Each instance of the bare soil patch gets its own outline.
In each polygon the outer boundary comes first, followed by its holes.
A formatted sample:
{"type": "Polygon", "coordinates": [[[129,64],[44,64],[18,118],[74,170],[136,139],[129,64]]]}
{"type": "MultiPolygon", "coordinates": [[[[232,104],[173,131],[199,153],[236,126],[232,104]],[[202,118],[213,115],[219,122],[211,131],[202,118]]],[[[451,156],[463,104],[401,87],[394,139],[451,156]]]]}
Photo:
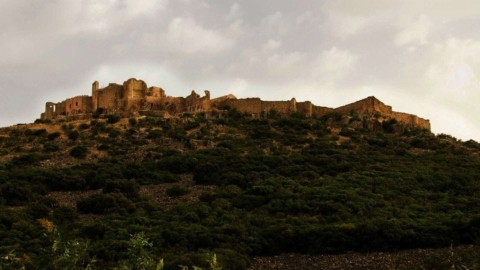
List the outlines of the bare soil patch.
{"type": "Polygon", "coordinates": [[[252,264],[249,269],[254,270],[281,269],[318,269],[341,270],[373,270],[377,269],[386,270],[435,269],[452,269],[453,264],[459,267],[454,269],[472,269],[467,266],[472,265],[472,256],[479,253],[480,247],[476,246],[464,246],[460,247],[439,249],[420,249],[410,250],[394,253],[370,253],[364,254],[354,253],[335,255],[314,255],[284,254],[279,256],[269,257],[258,257],[253,259],[252,264]]]}
{"type": "MultiPolygon", "coordinates": [[[[164,208],[169,209],[180,203],[190,203],[198,201],[200,196],[213,190],[217,187],[213,186],[207,186],[195,185],[193,179],[193,175],[182,175],[180,183],[173,183],[141,186],[140,193],[143,196],[150,197],[152,201],[153,201],[164,208]],[[180,185],[189,189],[191,193],[178,197],[170,197],[166,194],[166,190],[176,185],[180,185]]],[[[99,190],[79,191],[51,192],[46,196],[54,199],[62,206],[66,206],[76,208],[76,203],[80,200],[94,194],[98,194],[102,192],[100,188],[99,190]]]]}
{"type": "Polygon", "coordinates": [[[140,193],[143,196],[147,196],[151,198],[155,202],[159,205],[167,209],[171,208],[180,203],[190,203],[198,201],[200,196],[205,193],[213,191],[217,187],[213,186],[209,186],[195,185],[195,182],[193,180],[193,175],[182,175],[180,183],[173,183],[156,185],[152,185],[142,186],[140,193]],[[170,197],[166,194],[166,190],[176,185],[180,185],[189,189],[191,193],[178,197],[170,197]]]}

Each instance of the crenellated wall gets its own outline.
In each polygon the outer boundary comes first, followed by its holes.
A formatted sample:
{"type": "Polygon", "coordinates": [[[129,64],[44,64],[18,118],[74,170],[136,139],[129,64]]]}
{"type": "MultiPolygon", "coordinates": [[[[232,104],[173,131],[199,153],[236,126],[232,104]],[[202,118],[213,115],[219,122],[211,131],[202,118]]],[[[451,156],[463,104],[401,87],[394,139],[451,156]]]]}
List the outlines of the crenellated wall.
{"type": "Polygon", "coordinates": [[[288,101],[264,101],[259,98],[252,98],[238,99],[232,95],[228,95],[217,98],[211,99],[209,90],[205,90],[205,96],[200,96],[194,90],[188,97],[177,97],[167,96],[163,89],[155,86],[148,88],[144,81],[132,78],[121,84],[110,83],[107,87],[99,88],[99,82],[95,81],[92,85],[92,96],[80,96],[68,99],[59,103],[48,102],[45,106],[45,112],[40,115],[44,120],[76,115],[92,113],[102,107],[105,113],[124,113],[128,115],[144,111],[163,111],[171,115],[186,113],[209,112],[213,109],[235,108],[242,113],[248,113],[255,117],[259,117],[273,109],[285,115],[298,112],[308,117],[320,117],[326,114],[334,112],[344,115],[348,115],[353,111],[358,113],[371,115],[379,113],[385,119],[394,118],[403,123],[430,130],[430,121],[407,113],[394,112],[391,107],[372,96],[335,109],[314,105],[310,101],[298,102],[293,98],[288,101]]]}

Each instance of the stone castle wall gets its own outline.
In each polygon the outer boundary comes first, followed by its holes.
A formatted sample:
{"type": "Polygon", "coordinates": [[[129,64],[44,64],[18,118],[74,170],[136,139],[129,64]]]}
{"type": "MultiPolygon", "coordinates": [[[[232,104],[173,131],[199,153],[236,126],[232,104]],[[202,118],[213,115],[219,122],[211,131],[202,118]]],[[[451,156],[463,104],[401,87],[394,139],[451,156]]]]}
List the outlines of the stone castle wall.
{"type": "Polygon", "coordinates": [[[303,102],[296,102],[296,111],[308,117],[312,117],[313,115],[313,105],[310,101],[307,101],[303,102]]]}
{"type": "Polygon", "coordinates": [[[320,106],[315,106],[315,104],[312,108],[312,110],[313,116],[318,117],[320,117],[329,113],[335,112],[333,108],[324,107],[320,106]]]}
{"type": "Polygon", "coordinates": [[[296,111],[296,103],[295,99],[290,100],[292,101],[261,101],[261,107],[263,112],[268,112],[271,110],[275,110],[281,113],[285,114],[289,114],[296,111]]]}
{"type": "Polygon", "coordinates": [[[430,130],[430,121],[413,115],[393,111],[391,106],[386,105],[375,97],[371,97],[336,108],[331,108],[313,105],[310,101],[298,102],[293,98],[288,101],[264,101],[259,98],[252,98],[238,99],[232,95],[228,95],[214,99],[211,99],[209,90],[205,90],[205,96],[200,96],[194,90],[188,97],[177,97],[167,96],[163,89],[155,86],[148,88],[145,81],[133,79],[126,80],[122,85],[111,83],[106,87],[100,89],[97,81],[92,84],[92,96],[80,96],[68,99],[59,103],[46,102],[45,112],[41,114],[41,119],[59,119],[63,117],[93,113],[101,108],[107,113],[119,113],[132,114],[140,112],[144,115],[148,115],[147,111],[164,112],[172,116],[184,113],[210,112],[215,109],[222,109],[227,107],[234,108],[243,113],[248,113],[257,118],[273,109],[285,115],[297,112],[309,117],[320,117],[326,114],[334,112],[344,115],[348,115],[352,112],[372,115],[378,113],[385,118],[394,118],[403,123],[430,130]]]}
{"type": "Polygon", "coordinates": [[[121,85],[111,83],[107,87],[98,90],[92,93],[92,110],[94,113],[97,109],[102,108],[107,112],[117,112],[122,105],[121,100],[123,100],[123,86],[121,85]]]}
{"type": "Polygon", "coordinates": [[[92,101],[91,97],[87,96],[79,96],[65,100],[65,112],[67,116],[72,115],[83,114],[92,112],[92,101]]]}
{"type": "Polygon", "coordinates": [[[247,98],[245,99],[228,99],[224,101],[226,106],[233,108],[235,108],[239,111],[243,113],[261,114],[262,110],[262,102],[260,98],[247,98]]]}
{"type": "Polygon", "coordinates": [[[123,83],[123,89],[124,92],[123,97],[123,105],[121,109],[126,112],[132,112],[139,111],[143,109],[147,92],[147,84],[141,80],[137,80],[132,78],[123,83]]]}

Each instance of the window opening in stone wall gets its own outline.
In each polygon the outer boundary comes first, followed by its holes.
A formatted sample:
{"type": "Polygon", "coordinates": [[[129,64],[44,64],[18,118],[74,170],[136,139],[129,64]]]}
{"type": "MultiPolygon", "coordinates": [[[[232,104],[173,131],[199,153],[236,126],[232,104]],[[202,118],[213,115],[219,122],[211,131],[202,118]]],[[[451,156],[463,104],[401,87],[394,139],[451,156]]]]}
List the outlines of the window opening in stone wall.
{"type": "Polygon", "coordinates": [[[78,102],[76,102],[76,106],[78,107],[78,102]]]}

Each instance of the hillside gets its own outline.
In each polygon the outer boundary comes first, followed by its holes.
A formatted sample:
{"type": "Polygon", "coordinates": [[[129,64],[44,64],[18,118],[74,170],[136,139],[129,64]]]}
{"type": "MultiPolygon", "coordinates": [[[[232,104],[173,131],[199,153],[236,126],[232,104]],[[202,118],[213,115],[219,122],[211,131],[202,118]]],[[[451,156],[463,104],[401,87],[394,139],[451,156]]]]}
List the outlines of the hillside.
{"type": "MultiPolygon", "coordinates": [[[[274,263],[297,270],[291,261],[304,261],[306,269],[319,266],[335,269],[335,260],[363,260],[367,257],[385,254],[398,259],[385,264],[370,263],[361,269],[384,268],[413,269],[400,265],[405,257],[419,269],[451,269],[453,263],[475,269],[479,267],[480,221],[480,144],[474,141],[463,142],[447,135],[438,135],[391,120],[380,122],[375,115],[351,115],[346,117],[332,113],[319,118],[305,118],[298,114],[282,118],[273,110],[263,119],[254,119],[233,109],[226,119],[215,119],[203,114],[168,119],[152,117],[122,118],[115,115],[100,116],[96,119],[61,122],[39,121],[35,124],[0,129],[0,255],[14,253],[1,261],[4,269],[15,269],[22,265],[29,269],[83,269],[88,266],[99,269],[111,269],[141,261],[153,268],[160,257],[164,259],[166,269],[179,269],[178,265],[210,267],[214,253],[223,269],[274,269],[274,263]],[[308,264],[312,260],[319,264],[308,264]]],[[[378,263],[382,259],[368,259],[378,263]]]]}

